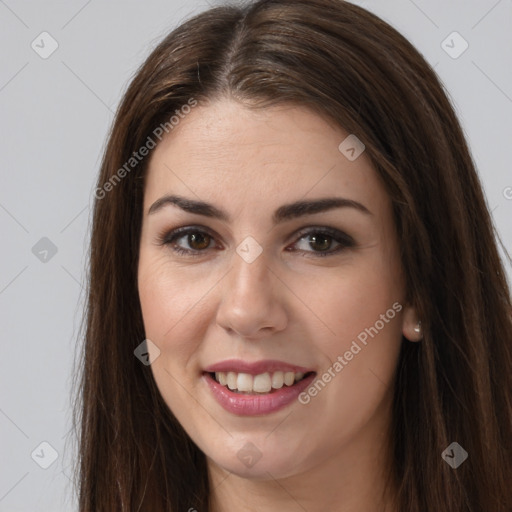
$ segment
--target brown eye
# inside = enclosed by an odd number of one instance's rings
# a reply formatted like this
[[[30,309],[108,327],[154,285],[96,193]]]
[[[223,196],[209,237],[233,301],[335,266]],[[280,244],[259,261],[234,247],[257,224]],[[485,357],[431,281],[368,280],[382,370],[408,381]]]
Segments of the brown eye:
[[[319,234],[315,234],[313,235],[309,235],[310,241],[309,243],[310,247],[316,251],[324,251],[329,250],[332,244],[332,239],[329,235]]]
[[[338,230],[326,227],[321,228],[311,229],[302,232],[298,240],[286,250],[292,252],[296,251],[305,256],[307,255],[315,257],[335,255],[348,248],[355,247],[355,243],[352,237]],[[208,253],[211,248],[222,249],[215,245],[215,238],[204,230],[196,227],[185,227],[173,231],[164,236],[159,236],[160,244],[168,246],[176,253],[183,256],[200,257]]]
[[[208,248],[211,242],[211,238],[208,234],[199,232],[193,232],[188,234],[188,243],[190,248],[194,250],[202,250]]]
[[[159,240],[161,245],[167,246],[176,253],[182,256],[192,257],[196,256],[200,257],[208,253],[210,248],[215,248],[215,240],[213,236],[204,230],[194,226],[189,226],[174,230],[169,233],[160,235]]]
[[[286,249],[288,250],[297,251],[309,256],[316,257],[328,256],[337,254],[348,248],[355,247],[355,242],[353,238],[339,230],[327,227],[308,229],[299,234],[299,238],[293,245],[294,249]]]

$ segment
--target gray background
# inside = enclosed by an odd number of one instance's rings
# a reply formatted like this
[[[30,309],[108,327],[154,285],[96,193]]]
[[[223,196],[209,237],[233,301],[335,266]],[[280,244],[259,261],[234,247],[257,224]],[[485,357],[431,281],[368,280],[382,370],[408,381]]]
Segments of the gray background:
[[[76,509],[69,479],[73,452],[66,436],[70,428],[70,397],[75,346],[84,298],[83,288],[93,189],[106,137],[116,107],[134,71],[162,37],[184,19],[209,7],[206,1],[165,0],[110,2],[75,0],[68,2],[0,0],[0,117],[3,131],[0,140],[0,222],[2,237],[0,295],[2,339],[0,363],[0,426],[1,432],[0,511],[60,511]],[[499,233],[508,251],[512,246],[512,177],[509,166],[512,110],[512,0],[388,0],[356,2],[384,18],[411,40],[433,66],[445,84],[468,138]],[[51,40],[40,34],[46,30],[58,44],[57,50],[45,60],[31,46],[33,40],[39,52],[51,50]],[[463,49],[463,40],[446,37],[457,30],[470,46],[457,58],[452,58]],[[52,455],[59,455],[47,469],[40,467],[52,463]],[[58,250],[53,255],[51,244]]]

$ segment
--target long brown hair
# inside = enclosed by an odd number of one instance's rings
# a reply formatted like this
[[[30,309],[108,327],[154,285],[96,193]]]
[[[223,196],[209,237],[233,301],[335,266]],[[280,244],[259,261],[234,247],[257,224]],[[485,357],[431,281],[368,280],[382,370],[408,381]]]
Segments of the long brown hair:
[[[342,0],[262,0],[244,5],[212,8],[179,26],[158,45],[135,75],[119,107],[105,151],[96,189],[90,255],[88,300],[75,421],[80,432],[77,482],[80,512],[209,510],[209,484],[205,457],[180,426],[158,392],[150,368],[135,358],[133,351],[145,337],[137,288],[137,266],[142,217],[143,179],[149,158],[125,165],[160,125],[171,133],[170,117],[185,104],[226,96],[255,109],[285,103],[309,107],[357,136],[363,143],[392,200],[409,300],[417,309],[425,335],[421,343],[403,342],[398,364],[393,413],[392,449],[395,463],[389,472],[398,489],[397,511],[442,510],[446,512],[510,512],[512,508],[512,329],[510,292],[497,249],[497,237],[463,132],[440,82],[430,66],[403,36],[375,15]],[[440,456],[453,441],[467,450],[470,458],[454,470]]]

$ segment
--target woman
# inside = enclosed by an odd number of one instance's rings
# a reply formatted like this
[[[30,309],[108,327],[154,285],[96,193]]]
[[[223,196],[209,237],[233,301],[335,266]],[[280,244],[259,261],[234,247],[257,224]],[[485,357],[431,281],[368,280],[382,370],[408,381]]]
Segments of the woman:
[[[80,510],[217,511],[246,510],[427,511],[512,511],[512,331],[510,295],[485,200],[463,133],[436,75],[416,50],[390,26],[364,9],[339,0],[257,1],[245,7],[215,7],[178,27],[149,56],[127,90],[115,120],[98,180],[91,245],[90,284],[81,391],[77,420],[81,423],[79,478]]]

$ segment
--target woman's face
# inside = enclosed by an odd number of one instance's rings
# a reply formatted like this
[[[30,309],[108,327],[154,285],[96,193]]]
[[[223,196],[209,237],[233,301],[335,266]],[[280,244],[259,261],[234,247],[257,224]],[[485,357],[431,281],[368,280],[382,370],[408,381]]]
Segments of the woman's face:
[[[191,438],[208,457],[209,464],[249,478],[285,477],[305,472],[335,457],[354,461],[374,457],[373,450],[383,446],[390,416],[393,377],[403,334],[412,337],[413,311],[404,305],[405,293],[390,200],[367,155],[350,139],[339,145],[350,135],[309,110],[295,106],[275,107],[255,112],[227,99],[194,108],[152,152],[145,188],[138,283],[146,336],[161,351],[150,366],[162,397]]]

